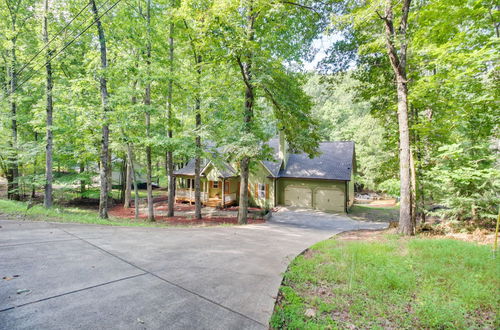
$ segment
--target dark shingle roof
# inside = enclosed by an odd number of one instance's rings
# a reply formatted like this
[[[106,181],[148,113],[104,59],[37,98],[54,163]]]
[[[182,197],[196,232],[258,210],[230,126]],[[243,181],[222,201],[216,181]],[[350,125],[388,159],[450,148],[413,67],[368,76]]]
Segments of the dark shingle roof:
[[[215,166],[215,163],[214,166],[216,167],[223,178],[229,178],[237,176],[237,173],[235,169],[229,164],[224,162],[222,165],[223,165],[223,168],[220,168],[220,166]]]
[[[279,159],[279,140],[278,138],[274,138],[269,140],[267,144],[271,147],[274,151],[272,155],[276,160],[277,161],[262,161],[263,165],[270,171],[273,177],[277,177],[278,176],[282,161],[280,160]]]
[[[351,180],[351,175],[353,167],[354,151],[354,142],[350,141],[344,141],[326,142],[320,143],[318,151],[322,154],[312,159],[305,154],[290,154],[288,160],[285,170],[280,170],[282,162],[279,158],[279,140],[275,138],[268,141],[268,145],[275,151],[273,155],[276,161],[261,161],[264,165],[271,173],[273,177],[296,178],[337,180],[346,181]],[[174,172],[175,175],[179,175],[194,176],[195,159],[191,159],[186,166]],[[237,172],[229,163],[223,162],[224,168],[218,168],[222,176],[226,178],[237,176]],[[207,160],[202,160],[202,171],[208,164]]]
[[[320,143],[318,151],[322,154],[312,159],[305,154],[290,154],[286,168],[279,172],[279,177],[317,179],[322,179],[348,181],[351,180],[351,174],[353,166],[354,148],[354,142],[350,141],[338,141],[334,142],[326,142]]]
[[[174,175],[179,175],[194,176],[195,174],[195,160],[194,158],[190,160],[189,161],[183,168],[182,168],[178,170],[174,171]],[[203,162],[204,162],[202,159],[202,164],[201,168],[202,168],[206,165],[206,161],[204,165]]]
[[[187,165],[182,168],[178,170],[174,171],[174,175],[179,176],[194,176],[195,174],[195,159],[191,159],[187,164]],[[236,171],[231,165],[227,163],[223,163],[223,168],[221,168],[217,167],[222,176],[222,177],[227,178],[233,177],[237,175]],[[202,159],[201,170],[203,171],[209,163],[204,159]]]

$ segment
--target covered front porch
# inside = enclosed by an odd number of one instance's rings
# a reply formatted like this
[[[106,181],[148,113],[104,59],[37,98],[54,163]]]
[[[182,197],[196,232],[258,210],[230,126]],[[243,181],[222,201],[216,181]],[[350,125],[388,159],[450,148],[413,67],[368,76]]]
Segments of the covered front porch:
[[[213,207],[225,207],[237,204],[237,198],[238,182],[237,178],[222,178],[218,180],[210,180],[202,176],[200,184],[200,197],[203,205]],[[188,176],[176,177],[176,183],[175,198],[176,202],[182,202],[195,203],[195,190],[194,177]]]

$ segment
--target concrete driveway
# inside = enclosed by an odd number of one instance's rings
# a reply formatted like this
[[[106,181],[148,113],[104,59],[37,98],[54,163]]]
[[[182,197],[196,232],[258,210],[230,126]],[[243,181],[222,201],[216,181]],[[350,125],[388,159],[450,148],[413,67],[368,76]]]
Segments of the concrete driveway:
[[[216,329],[267,328],[283,273],[292,259],[310,245],[345,230],[386,228],[387,224],[357,222],[342,216],[304,210],[282,210],[274,214],[268,223],[260,225],[194,228],[137,228],[0,220],[0,278],[0,315],[0,329]]]

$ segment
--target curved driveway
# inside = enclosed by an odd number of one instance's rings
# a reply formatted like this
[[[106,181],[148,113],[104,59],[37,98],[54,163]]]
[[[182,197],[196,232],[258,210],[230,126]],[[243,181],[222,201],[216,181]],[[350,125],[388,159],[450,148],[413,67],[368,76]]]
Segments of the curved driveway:
[[[283,209],[273,215],[268,223],[259,225],[193,228],[140,228],[0,220],[0,278],[0,313],[0,329],[216,329],[267,328],[283,273],[292,259],[310,245],[346,230],[386,228],[387,224],[354,221],[342,216],[311,211]]]

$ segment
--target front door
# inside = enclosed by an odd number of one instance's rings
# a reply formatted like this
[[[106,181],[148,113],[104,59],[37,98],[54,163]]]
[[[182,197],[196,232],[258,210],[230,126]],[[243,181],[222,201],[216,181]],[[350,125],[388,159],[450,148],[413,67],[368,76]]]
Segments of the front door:
[[[222,182],[220,181],[209,181],[209,198],[216,198],[221,199],[222,197],[222,186],[221,188]]]

